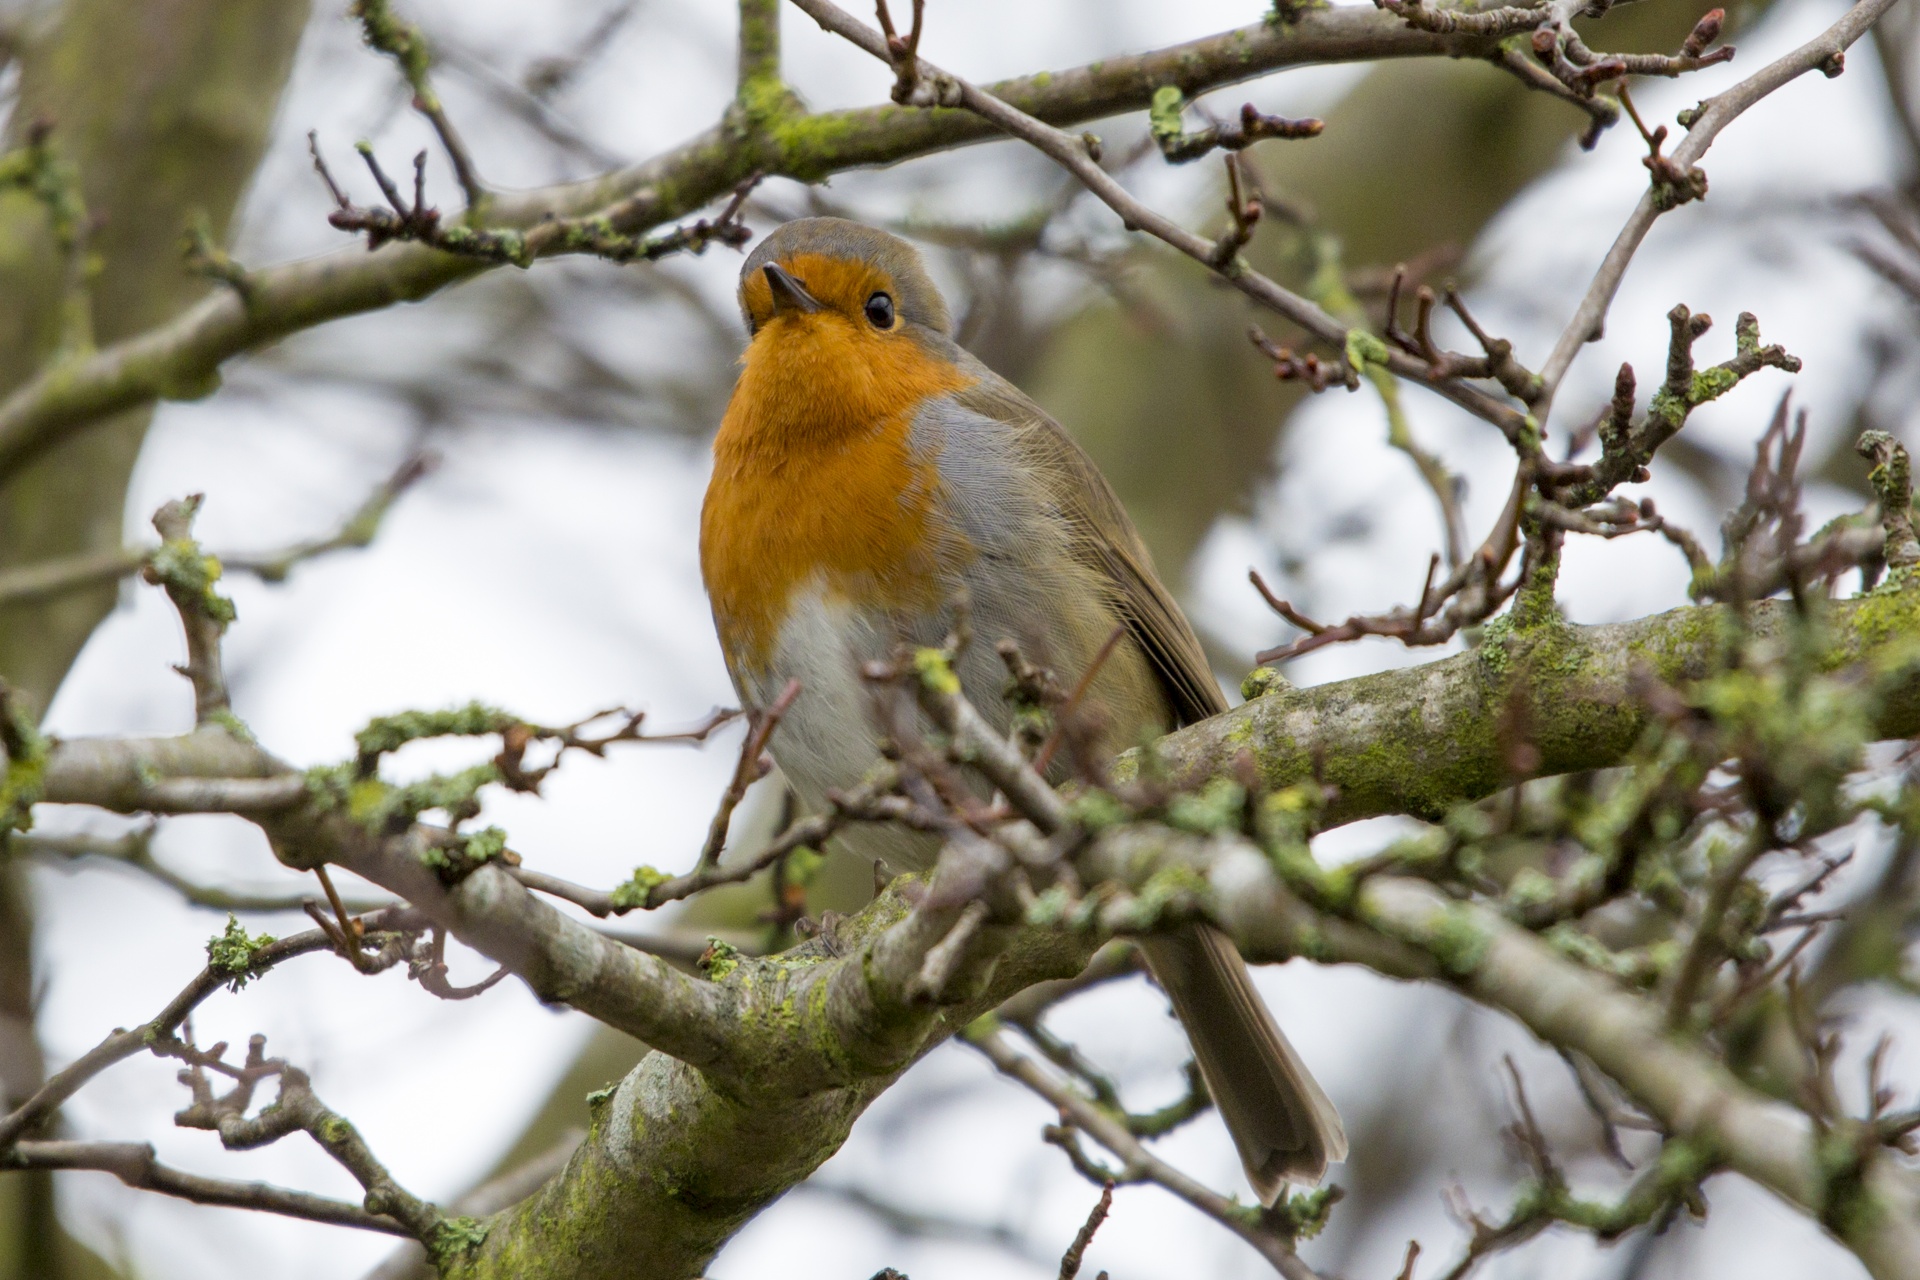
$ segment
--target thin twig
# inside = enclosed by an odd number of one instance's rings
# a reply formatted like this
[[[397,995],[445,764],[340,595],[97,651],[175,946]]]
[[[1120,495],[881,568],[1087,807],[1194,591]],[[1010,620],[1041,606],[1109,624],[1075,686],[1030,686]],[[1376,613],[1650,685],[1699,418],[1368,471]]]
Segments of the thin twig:
[[[957,102],[1010,135],[1029,142],[1078,178],[1092,193],[1117,213],[1126,229],[1145,231],[1214,270],[1240,291],[1295,323],[1337,351],[1346,351],[1351,330],[1315,304],[1255,271],[1236,255],[1218,262],[1219,245],[1189,231],[1135,199],[1091,155],[1084,139],[1073,137],[919,58],[921,82],[951,85]],[[892,65],[895,60],[882,33],[861,23],[829,0],[792,0],[823,27]],[[1432,384],[1438,393],[1499,427],[1511,439],[1521,439],[1526,417],[1484,392],[1458,380],[1442,380]],[[1398,374],[1426,381],[1426,365],[1408,355],[1382,348],[1381,362]]]
[[[750,785],[765,775],[767,768],[763,755],[782,718],[801,694],[801,681],[792,678],[766,708],[749,710],[749,727],[733,774],[710,823],[708,834],[696,861],[696,872],[705,871],[717,864],[726,842],[733,813]]]
[[[988,1058],[998,1070],[1040,1096],[1059,1111],[1063,1122],[1093,1138],[1123,1162],[1123,1171],[1114,1181],[1149,1181],[1164,1188],[1194,1208],[1216,1220],[1255,1249],[1288,1280],[1320,1280],[1297,1255],[1286,1238],[1247,1213],[1243,1207],[1199,1183],[1153,1154],[1126,1127],[1085,1097],[1053,1080],[1031,1059],[1015,1050],[1003,1033],[977,1025],[964,1032],[965,1041]]]
[[[339,1226],[410,1237],[415,1234],[406,1224],[351,1203],[259,1182],[244,1182],[189,1173],[158,1162],[153,1147],[146,1143],[51,1140],[19,1142],[0,1152],[0,1169],[98,1170],[112,1174],[128,1187],[160,1193],[196,1203],[253,1210]]]
[[[1671,163],[1686,169],[1698,163],[1721,131],[1743,112],[1807,71],[1828,68],[1892,6],[1893,0],[1859,0],[1846,14],[1819,36],[1764,67],[1759,72],[1682,114],[1681,122],[1689,131],[1670,156]],[[1556,391],[1583,345],[1597,338],[1614,295],[1645,235],[1665,208],[1657,185],[1645,193],[1618,235],[1540,372],[1542,390],[1534,412],[1544,422]]]
[[[1081,1267],[1085,1251],[1110,1210],[1114,1186],[1109,1180],[1102,1188],[1100,1197],[1062,1257],[1058,1274],[1059,1280],[1075,1280]]]

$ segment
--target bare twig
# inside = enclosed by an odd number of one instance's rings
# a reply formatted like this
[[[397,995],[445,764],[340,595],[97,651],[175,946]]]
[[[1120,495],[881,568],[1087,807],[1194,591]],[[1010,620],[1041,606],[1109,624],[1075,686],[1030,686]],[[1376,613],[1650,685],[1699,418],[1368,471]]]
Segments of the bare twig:
[[[149,582],[164,586],[180,617],[186,633],[188,661],[179,671],[191,681],[195,696],[196,723],[204,725],[231,714],[220,654],[221,635],[234,617],[233,603],[213,588],[223,569],[218,560],[203,553],[190,530],[203,498],[199,494],[163,505],[152,520],[163,541],[142,571]]]
[[[250,573],[270,582],[281,582],[301,563],[336,551],[369,547],[385,517],[398,498],[436,464],[433,454],[412,454],[333,534],[323,538],[305,540],[276,551],[227,553],[216,557],[224,571]],[[0,606],[33,602],[123,578],[146,569],[161,548],[130,547],[112,551],[91,553],[42,562],[0,572]]]
[[[778,696],[764,709],[753,709],[748,712],[748,730],[733,774],[710,823],[709,832],[696,861],[696,872],[705,871],[717,864],[725,846],[733,812],[751,784],[765,775],[770,767],[765,751],[782,718],[801,694],[801,682],[796,679],[789,681]]]
[[[1058,1275],[1060,1280],[1075,1280],[1080,1270],[1086,1249],[1110,1210],[1114,1186],[1109,1180],[1102,1188],[1100,1198],[1077,1233],[1062,1257]]]
[[[189,904],[217,911],[239,913],[271,913],[303,910],[310,897],[305,894],[254,894],[240,893],[192,881],[167,867],[151,853],[155,829],[150,825],[114,838],[28,834],[14,836],[16,852],[47,862],[73,863],[95,859],[139,871],[173,890]],[[345,899],[346,910],[356,915],[375,911],[394,904],[388,901]]]
[[[924,83],[952,84],[955,101],[1010,135],[1029,142],[1069,171],[1119,216],[1129,230],[1143,230],[1214,270],[1241,292],[1295,323],[1337,351],[1348,352],[1352,330],[1309,301],[1255,271],[1236,255],[1221,259],[1219,244],[1185,229],[1134,198],[1096,162],[1083,139],[1073,137],[919,58],[917,62]],[[794,0],[795,4],[826,29],[840,35],[882,60],[894,63],[885,36],[857,20],[829,0]],[[1525,416],[1460,380],[1442,380],[1433,384],[1437,391],[1517,440],[1525,430]],[[1366,353],[1398,374],[1425,379],[1425,363],[1376,343]]]
[[[801,848],[818,848],[850,822],[897,822],[912,826],[927,826],[910,802],[892,794],[898,775],[882,766],[852,791],[829,793],[827,811],[798,818],[753,857],[730,867],[715,860],[675,877],[646,866],[638,869],[630,881],[609,892],[581,886],[522,865],[511,865],[508,872],[529,888],[574,903],[598,917],[623,914],[632,910],[650,910],[721,885],[744,882]]]
[[[528,229],[446,223],[425,198],[426,151],[414,156],[414,191],[411,200],[402,195],[366,142],[356,147],[387,202],[385,206],[364,207],[354,203],[332,174],[320,152],[316,134],[309,133],[309,148],[314,167],[337,205],[327,220],[337,229],[365,235],[369,251],[393,242],[416,242],[450,254],[498,265],[530,266],[538,257],[582,253],[618,263],[656,260],[681,252],[700,255],[714,242],[741,248],[752,234],[740,219],[747,197],[761,179],[757,171],[739,182],[717,218],[698,220],[657,236],[622,233],[612,217],[546,218]]]
[[[363,38],[369,46],[395,60],[412,90],[412,107],[430,122],[448,157],[465,198],[468,219],[478,218],[488,201],[488,192],[480,179],[468,149],[445,110],[430,80],[431,53],[419,28],[394,17],[387,0],[355,0],[348,12],[360,21]]]
[[[0,1121],[0,1152],[40,1125],[58,1106],[106,1068],[146,1050],[160,1051],[179,1044],[175,1033],[195,1008],[222,987],[250,980],[289,958],[331,948],[332,940],[325,932],[314,931],[279,940],[247,938],[230,927],[227,939],[215,939],[220,946],[209,945],[209,965],[151,1020],[132,1030],[118,1030],[49,1079],[24,1102]],[[367,933],[400,932],[419,927],[419,918],[409,910],[394,907],[367,918],[363,924]]]
[[[413,1231],[400,1221],[355,1204],[259,1182],[244,1182],[188,1173],[160,1163],[150,1143],[34,1140],[19,1142],[0,1152],[0,1169],[98,1170],[112,1174],[129,1187],[160,1193],[196,1203],[261,1211],[317,1222],[410,1237]]]
[[[1689,132],[1667,159],[1684,173],[1696,165],[1722,130],[1746,110],[1786,84],[1812,70],[1828,68],[1890,8],[1893,0],[1861,0],[1821,35],[1762,68],[1759,72],[1682,114],[1680,122]],[[1607,311],[1629,264],[1654,221],[1668,208],[1656,178],[1611,246],[1582,300],[1540,371],[1542,390],[1534,411],[1544,421],[1556,390],[1584,344],[1599,337]]]
[[[1057,1108],[1064,1123],[1090,1136],[1124,1163],[1118,1175],[1102,1174],[1095,1182],[1148,1181],[1160,1186],[1224,1226],[1252,1246],[1288,1280],[1318,1280],[1313,1271],[1299,1259],[1287,1237],[1225,1197],[1200,1184],[1153,1154],[1122,1124],[1080,1094],[1054,1081],[1032,1060],[1019,1053],[1000,1032],[977,1024],[964,1033],[964,1040],[985,1055],[1002,1074],[1009,1076]]]

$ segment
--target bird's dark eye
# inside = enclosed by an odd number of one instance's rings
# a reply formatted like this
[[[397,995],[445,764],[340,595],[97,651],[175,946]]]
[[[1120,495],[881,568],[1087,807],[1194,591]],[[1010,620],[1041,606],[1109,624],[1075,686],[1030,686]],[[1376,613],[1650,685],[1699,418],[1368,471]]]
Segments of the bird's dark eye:
[[[891,329],[895,321],[894,302],[886,292],[876,292],[869,297],[864,306],[865,315],[877,329]]]

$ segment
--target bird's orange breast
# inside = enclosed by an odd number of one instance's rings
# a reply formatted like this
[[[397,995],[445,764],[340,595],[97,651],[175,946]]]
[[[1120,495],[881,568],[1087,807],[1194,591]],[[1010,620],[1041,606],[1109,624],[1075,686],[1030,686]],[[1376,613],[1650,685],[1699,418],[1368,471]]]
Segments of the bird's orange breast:
[[[743,355],[741,375],[714,445],[715,465],[702,513],[701,561],[722,645],[732,665],[766,669],[794,594],[808,582],[861,607],[934,609],[942,604],[944,572],[969,555],[965,544],[940,516],[937,461],[916,456],[908,440],[914,417],[926,399],[960,390],[973,380],[908,334],[866,331],[847,316],[831,312],[777,317],[762,327]]]

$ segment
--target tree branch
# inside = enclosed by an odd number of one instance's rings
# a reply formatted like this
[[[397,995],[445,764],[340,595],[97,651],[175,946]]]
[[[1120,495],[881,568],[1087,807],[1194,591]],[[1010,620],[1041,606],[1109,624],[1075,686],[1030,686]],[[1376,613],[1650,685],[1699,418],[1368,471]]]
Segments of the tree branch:
[[[1010,135],[1030,143],[1069,172],[1118,215],[1127,229],[1145,231],[1219,274],[1247,296],[1289,320],[1335,350],[1345,353],[1350,364],[1378,363],[1401,375],[1419,380],[1472,413],[1498,426],[1510,439],[1519,440],[1525,428],[1525,416],[1477,388],[1456,379],[1434,379],[1429,364],[1393,349],[1331,316],[1320,307],[1249,267],[1238,254],[1251,234],[1252,221],[1236,212],[1236,231],[1216,242],[1192,232],[1135,199],[1098,163],[1096,150],[1087,138],[1074,138],[1004,99],[919,59],[918,74],[935,87],[942,106],[963,106]],[[823,27],[892,65],[887,39],[828,0],[792,0]],[[1350,339],[1370,340],[1363,356]]]
[[[1502,714],[1515,690],[1525,688],[1531,715],[1530,740],[1539,757],[1528,776],[1543,777],[1618,765],[1649,722],[1649,712],[1634,685],[1636,667],[1670,684],[1708,675],[1721,652],[1723,608],[1693,605],[1627,623],[1580,627],[1553,618],[1533,627],[1498,629],[1475,649],[1437,662],[1302,689],[1286,688],[1162,739],[1153,748],[1175,778],[1195,780],[1231,774],[1238,753],[1250,751],[1264,784],[1274,789],[1316,779],[1334,790],[1325,819],[1330,825],[1391,812],[1437,819],[1456,804],[1492,794],[1516,781],[1503,738]],[[1832,603],[1826,617],[1830,639],[1820,665],[1829,670],[1857,661],[1902,663],[1907,638],[1920,633],[1920,590],[1909,588]],[[1876,709],[1875,734],[1890,739],[1920,734],[1920,671],[1908,676],[1903,665],[1897,690]],[[1752,608],[1751,627],[1758,636],[1778,635],[1787,624],[1791,604],[1770,600]],[[1137,754],[1122,757],[1115,772],[1125,779],[1139,766]]]
[[[1754,1091],[1696,1045],[1670,1034],[1658,1007],[1484,906],[1448,897],[1426,882],[1376,875],[1359,884],[1348,909],[1337,914],[1311,907],[1284,884],[1260,848],[1236,837],[1146,833],[1134,827],[1098,843],[1082,867],[1123,884],[1141,886],[1170,867],[1185,867],[1205,877],[1217,920],[1251,961],[1275,961],[1305,954],[1322,963],[1358,963],[1391,977],[1445,982],[1476,1001],[1512,1015],[1550,1045],[1584,1055],[1630,1094],[1676,1138],[1694,1144],[1702,1166],[1723,1163],[1815,1217],[1863,1260],[1871,1274],[1891,1280],[1920,1274],[1920,1185],[1913,1174],[1869,1149],[1852,1161],[1839,1160],[1805,1113]]]
[[[374,253],[348,249],[319,259],[249,272],[246,296],[224,289],[154,329],[86,356],[52,365],[0,403],[0,480],[66,433],[111,413],[158,399],[195,399],[213,392],[225,360],[328,321],[424,298],[497,264],[394,243]],[[813,181],[850,169],[885,164],[998,136],[995,127],[967,112],[926,111],[892,105],[807,115],[782,96],[774,95],[749,109],[737,104],[725,122],[649,161],[580,183],[488,197],[489,226],[527,229],[551,219],[600,218],[615,233],[631,235],[692,212],[723,196],[755,172]],[[1147,107],[1158,88],[1172,84],[1190,96],[1291,66],[1423,56],[1491,57],[1498,43],[1493,37],[1416,31],[1386,12],[1350,7],[1305,10],[1289,23],[1262,23],[1156,51],[989,85],[992,96],[1051,124],[1071,124]]]
[[[416,454],[409,457],[334,533],[325,537],[305,540],[274,551],[232,553],[216,557],[225,571],[250,573],[267,582],[283,582],[300,563],[341,550],[369,547],[389,511],[401,494],[434,466],[432,455]],[[0,572],[0,607],[33,602],[126,577],[147,568],[161,549],[150,547],[128,547],[40,562]]]
[[[779,85],[781,70],[780,21],[780,0],[739,0],[738,67],[737,75],[738,97],[744,103],[751,92]]]
[[[350,1203],[259,1182],[244,1182],[192,1174],[159,1163],[150,1144],[141,1143],[66,1141],[22,1141],[0,1155],[0,1168],[104,1171],[113,1174],[129,1187],[152,1191],[198,1203],[268,1212],[318,1222],[410,1237],[408,1226]]]
[[[1057,1109],[1065,1126],[1084,1132],[1124,1162],[1122,1168],[1106,1174],[1110,1182],[1152,1182],[1219,1223],[1252,1247],[1287,1280],[1321,1280],[1294,1252],[1291,1240],[1261,1210],[1236,1203],[1155,1156],[1121,1121],[1078,1092],[1050,1077],[1035,1061],[1016,1050],[1003,1033],[986,1020],[965,1032],[964,1040],[990,1060],[998,1071],[1026,1087]],[[1049,1138],[1057,1144],[1073,1140],[1071,1133]]]
[[[1684,173],[1696,165],[1725,126],[1762,99],[1810,70],[1820,69],[1829,75],[1839,74],[1843,52],[1866,33],[1891,6],[1894,0],[1859,0],[1843,17],[1819,36],[1773,62],[1731,88],[1682,113],[1679,121],[1689,132],[1665,162]],[[1583,298],[1541,370],[1543,391],[1535,412],[1544,421],[1556,390],[1584,344],[1598,338],[1614,295],[1644,237],[1660,215],[1676,205],[1656,170],[1654,180],[1617,236]]]

